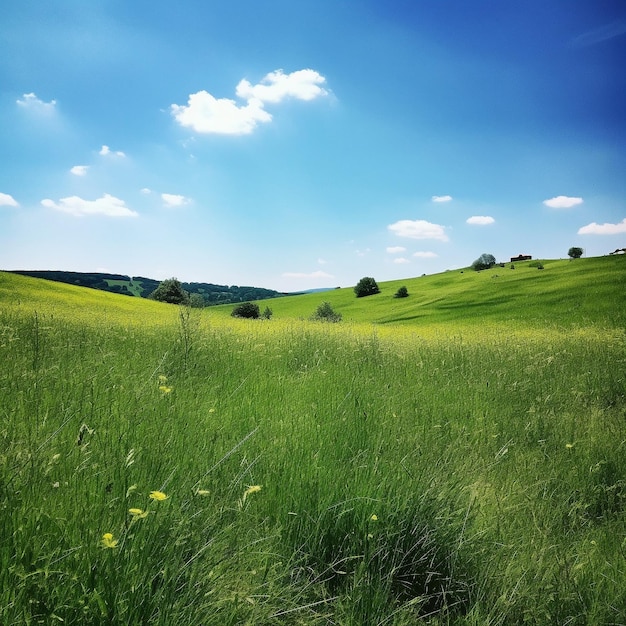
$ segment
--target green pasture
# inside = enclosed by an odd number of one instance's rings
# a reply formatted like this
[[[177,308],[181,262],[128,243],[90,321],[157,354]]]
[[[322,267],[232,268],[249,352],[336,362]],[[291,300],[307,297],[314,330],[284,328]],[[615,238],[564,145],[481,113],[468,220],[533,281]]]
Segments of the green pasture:
[[[575,261],[543,261],[543,271],[523,264],[477,273],[467,270],[380,284],[381,294],[359,299],[348,289],[268,300],[272,320],[234,320],[229,306],[194,310],[0,272],[0,624],[228,625],[403,625],[626,624],[626,342],[623,256]],[[339,324],[306,321],[323,299],[344,315]],[[409,299],[392,298],[402,284],[408,287]]]

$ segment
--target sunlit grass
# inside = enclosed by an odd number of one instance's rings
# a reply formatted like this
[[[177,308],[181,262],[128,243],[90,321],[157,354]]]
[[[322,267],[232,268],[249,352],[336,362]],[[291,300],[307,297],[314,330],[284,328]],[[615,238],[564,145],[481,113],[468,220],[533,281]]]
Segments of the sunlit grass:
[[[0,389],[3,399],[0,410],[0,622],[88,624],[415,624],[420,617],[434,624],[617,624],[626,622],[626,350],[623,327],[608,316],[589,323],[557,313],[548,325],[490,317],[481,325],[461,320],[402,326],[351,320],[336,324],[308,322],[276,312],[273,320],[237,320],[212,309],[196,311],[95,292],[0,275]]]

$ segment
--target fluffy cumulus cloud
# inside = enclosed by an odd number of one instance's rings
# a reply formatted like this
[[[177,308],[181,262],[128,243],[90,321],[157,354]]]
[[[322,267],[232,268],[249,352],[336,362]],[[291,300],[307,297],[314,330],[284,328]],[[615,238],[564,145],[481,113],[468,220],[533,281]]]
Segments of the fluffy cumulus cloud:
[[[50,199],[45,199],[41,201],[42,206],[61,212],[67,213],[76,217],[96,215],[100,215],[108,217],[135,217],[139,214],[126,206],[124,201],[109,194],[104,194],[102,197],[95,200],[86,200],[76,196],[62,198],[57,202]]]
[[[108,145],[102,145],[101,150],[100,148],[99,154],[103,156],[109,156],[124,157],[126,156],[124,152],[120,151],[112,151],[109,147]]]
[[[260,83],[253,85],[246,79],[241,80],[236,88],[236,95],[244,102],[240,103],[230,98],[217,98],[204,89],[189,96],[187,105],[171,104],[171,114],[181,126],[190,128],[199,133],[234,135],[243,135],[252,133],[258,125],[272,121],[272,115],[265,110],[265,105],[278,103],[288,98],[308,101],[329,94],[322,86],[327,80],[315,70],[305,69],[286,74],[279,70],[267,74]]]
[[[432,202],[439,203],[444,203],[449,202],[452,200],[452,196],[448,195],[439,196],[435,195],[434,194],[431,198]]]
[[[594,222],[582,227],[578,231],[578,235],[613,235],[626,233],[626,218],[620,222],[615,224],[611,223],[598,224]]]
[[[551,208],[561,209],[566,208],[570,208],[583,203],[583,199],[580,197],[571,197],[560,195],[543,201],[543,204]]]
[[[418,251],[413,254],[414,257],[421,258],[437,258],[437,254],[431,251]]]
[[[182,195],[172,194],[166,193],[162,193],[161,197],[165,206],[169,208],[174,208],[183,206],[191,202],[190,198],[188,198]]]
[[[466,220],[466,223],[472,225],[489,225],[495,222],[494,218],[490,216],[472,216]]]
[[[18,207],[19,205],[17,201],[9,194],[3,193],[0,192],[0,206],[5,206]]]
[[[392,254],[398,254],[402,253],[406,251],[406,248],[401,246],[391,246],[386,248],[387,253]]]
[[[84,165],[75,165],[77,166],[73,166],[70,170],[71,173],[77,176],[85,176],[87,172],[88,168],[88,166]]]
[[[291,272],[286,272],[281,275],[286,278],[306,279],[329,278],[334,278],[334,276],[320,270],[309,273]]]
[[[423,220],[401,220],[388,226],[389,230],[398,236],[408,238],[421,240],[422,239],[433,239],[448,242],[448,237],[443,226]]]
[[[22,96],[22,99],[18,99],[16,102],[21,107],[28,110],[39,113],[50,113],[55,110],[56,100],[53,100],[46,102],[37,97],[35,93],[27,93]]]

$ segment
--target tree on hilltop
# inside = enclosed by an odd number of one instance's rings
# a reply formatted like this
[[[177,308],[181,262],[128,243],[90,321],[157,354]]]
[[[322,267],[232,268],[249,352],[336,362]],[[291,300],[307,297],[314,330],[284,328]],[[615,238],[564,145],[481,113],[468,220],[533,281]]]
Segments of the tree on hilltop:
[[[471,267],[476,271],[484,270],[485,269],[489,269],[495,265],[496,261],[495,257],[491,254],[483,253],[480,257],[473,262]]]
[[[572,259],[576,259],[581,257],[583,253],[583,249],[580,247],[571,247],[568,251],[568,256]]]

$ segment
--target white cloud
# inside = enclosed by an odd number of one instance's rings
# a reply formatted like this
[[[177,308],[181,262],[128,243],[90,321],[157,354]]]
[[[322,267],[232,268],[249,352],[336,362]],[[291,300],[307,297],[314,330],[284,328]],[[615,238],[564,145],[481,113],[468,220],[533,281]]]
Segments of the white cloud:
[[[135,217],[139,214],[126,206],[124,201],[109,194],[105,194],[100,198],[92,201],[83,199],[77,196],[61,198],[57,203],[50,199],[45,199],[40,202],[44,207],[49,208],[78,217],[89,215],[103,215],[109,217]]]
[[[489,216],[472,216],[466,220],[466,224],[477,225],[487,225],[492,224],[496,221],[493,217]]]
[[[406,251],[406,248],[401,246],[392,246],[386,248],[386,252],[390,254],[398,254]]]
[[[142,194],[147,195],[152,193],[152,191],[148,188],[142,188],[140,191]]]
[[[559,209],[564,208],[569,208],[583,203],[583,199],[580,197],[559,196],[549,199],[543,201],[543,204],[551,208],[555,208]]]
[[[307,278],[315,278],[313,279],[322,278],[334,278],[334,276],[320,270],[309,273],[291,272],[286,272],[282,274],[283,277],[288,278],[294,278],[298,279]]]
[[[18,105],[26,109],[41,113],[50,113],[55,110],[56,100],[52,100],[49,102],[45,102],[37,97],[35,93],[30,93],[26,94],[23,94],[22,98],[16,101]]]
[[[423,220],[401,220],[388,226],[388,229],[400,237],[404,237],[414,239],[434,239],[446,242],[448,239],[443,226]]]
[[[598,224],[594,222],[578,229],[578,234],[583,235],[609,235],[622,234],[626,233],[626,218],[620,222],[615,224],[610,223]]]
[[[286,98],[291,97],[301,100],[308,101],[329,94],[322,86],[327,80],[316,71],[309,69],[304,69],[285,75],[281,69],[268,73],[259,84],[253,85],[246,79],[241,80],[236,89],[237,96],[247,101],[258,100],[264,103],[277,103]]]
[[[402,257],[398,257],[393,260],[394,263],[399,264],[407,264],[411,262],[407,259]]]
[[[415,252],[412,256],[419,258],[437,258],[438,255],[436,253],[429,251],[417,251],[419,252]]]
[[[120,157],[124,157],[126,156],[124,152],[120,151],[116,151],[114,152],[110,150],[109,146],[105,145],[102,145],[102,147],[99,152],[99,154],[105,156],[110,155]]]
[[[243,106],[239,106],[234,100],[223,98],[217,99],[205,90],[189,95],[188,106],[172,104],[171,109],[172,114],[178,123],[185,127],[190,127],[197,132],[204,133],[242,135],[251,133],[259,123],[271,121],[272,116],[264,110],[260,101],[252,101]]]
[[[89,166],[83,165],[75,165],[77,166],[73,166],[70,170],[71,173],[77,176],[82,176],[86,175]]]
[[[449,202],[452,200],[452,196],[448,195],[439,196],[435,195],[434,194],[431,198],[432,202],[438,203],[442,203]]]
[[[19,203],[9,194],[3,193],[0,192],[0,206],[7,206],[18,207]]]
[[[231,135],[243,135],[252,133],[258,124],[271,122],[273,116],[264,109],[266,103],[277,103],[288,97],[304,100],[310,100],[329,93],[320,86],[326,79],[314,70],[307,69],[297,71],[286,75],[280,70],[267,74],[260,83],[253,85],[244,78],[236,87],[236,95],[246,103],[240,104],[230,98],[216,98],[205,90],[190,94],[187,105],[171,104],[171,114],[181,126],[192,128],[195,132]]]
[[[191,199],[182,195],[163,193],[162,192],[161,197],[166,207],[170,208],[183,206],[190,203]]]
[[[327,262],[326,260],[322,258],[318,258],[317,262],[319,263],[317,264],[323,265],[327,264]]]

